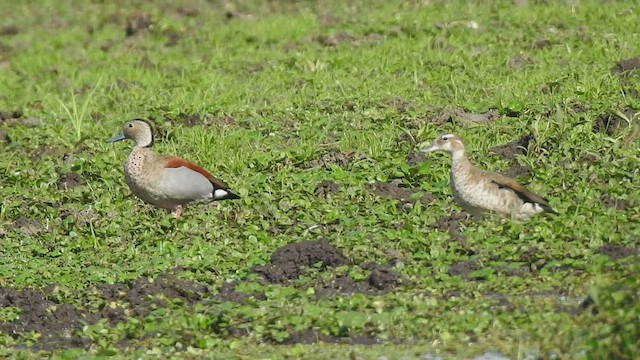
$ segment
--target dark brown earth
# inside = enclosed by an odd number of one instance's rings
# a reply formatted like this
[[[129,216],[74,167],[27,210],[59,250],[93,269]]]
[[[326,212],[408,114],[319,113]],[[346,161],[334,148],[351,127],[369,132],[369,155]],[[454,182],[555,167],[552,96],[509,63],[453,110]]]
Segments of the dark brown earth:
[[[532,66],[534,63],[532,59],[526,56],[518,54],[518,55],[514,56],[509,62],[509,67],[516,70],[519,70],[526,67]]]
[[[363,157],[359,155],[354,152],[341,152],[336,149],[329,149],[321,158],[310,161],[306,164],[306,168],[311,169],[319,169],[325,167],[330,164],[333,164],[339,166],[346,166],[357,160],[363,159]]]
[[[327,198],[340,192],[340,185],[330,180],[323,180],[317,184],[314,190],[315,195],[321,198]]]
[[[368,278],[368,285],[378,290],[387,291],[392,289],[402,282],[398,276],[389,266],[372,263],[363,265],[363,268],[371,271],[371,272]]]
[[[21,217],[14,221],[10,228],[18,232],[25,237],[31,237],[41,235],[49,231],[40,221],[26,218],[25,217]]]
[[[70,173],[63,174],[59,177],[58,184],[58,188],[62,190],[71,190],[81,186],[84,182],[84,178],[75,172],[68,172]]]
[[[614,65],[611,69],[611,73],[618,75],[630,75],[637,70],[640,66],[640,56],[635,58],[625,59],[620,61]]]
[[[317,264],[323,269],[347,264],[347,260],[341,252],[330,244],[327,240],[319,240],[315,241],[304,241],[287,245],[275,251],[271,256],[269,265],[255,267],[253,271],[262,276],[270,283],[283,283],[296,279],[303,273],[305,269],[313,266]]]
[[[533,44],[533,48],[538,49],[543,49],[548,47],[552,45],[552,42],[548,39],[540,39],[534,42],[536,43]]]
[[[531,145],[535,142],[535,138],[531,134],[527,134],[519,139],[509,142],[509,143],[491,148],[490,151],[500,156],[505,159],[510,160],[516,160],[518,155],[526,155],[530,145]]]
[[[183,270],[178,268],[161,274],[154,278],[143,277],[121,284],[97,284],[94,292],[64,292],[62,296],[55,285],[40,290],[27,288],[22,290],[0,287],[0,308],[13,307],[20,309],[21,315],[16,320],[0,324],[0,331],[18,337],[27,332],[33,331],[41,334],[41,339],[32,347],[45,350],[74,347],[87,348],[93,343],[73,330],[104,320],[112,326],[136,318],[140,319],[149,315],[155,309],[169,306],[168,300],[178,301],[188,306],[204,303],[219,302],[233,302],[242,304],[251,299],[260,301],[267,299],[264,293],[245,293],[235,289],[240,282],[225,282],[215,291],[210,285],[179,278],[174,274]],[[269,265],[254,267],[254,272],[260,275],[270,284],[288,284],[313,267],[323,272],[337,266],[353,266],[343,254],[326,240],[316,240],[285,245],[273,253]],[[370,274],[365,281],[355,281],[346,275],[318,276],[315,284],[316,297],[339,296],[356,293],[374,294],[388,292],[405,282],[387,265],[368,263],[360,266]],[[314,343],[319,341],[331,343],[369,345],[381,342],[376,337],[365,332],[357,334],[345,332],[331,335],[320,334],[310,329],[292,333],[283,340],[266,339],[278,344]],[[467,280],[482,280],[469,275],[481,267],[473,259],[452,264],[448,270],[449,276],[458,276]],[[630,248],[602,247],[601,252],[617,258],[633,255]],[[459,254],[472,256],[474,252],[466,246],[466,239],[455,235],[449,243],[456,243]],[[79,298],[81,304],[89,302],[103,304],[90,309],[83,310],[65,303],[65,298]],[[221,335],[233,337],[250,335],[246,329],[217,329],[213,327],[211,331],[219,331]],[[13,225],[22,229],[32,226],[33,220],[20,219]],[[535,249],[527,252],[525,256],[535,254]],[[498,306],[502,303],[498,298]],[[90,300],[83,297],[91,296]]]
[[[548,258],[547,251],[544,250],[535,246],[529,246],[520,256],[520,261],[524,263],[529,270],[532,271],[538,270],[544,267],[551,259]]]
[[[313,344],[319,342],[338,344],[361,345],[374,345],[382,342],[373,336],[361,335],[356,335],[350,336],[346,334],[342,337],[322,334],[312,330],[306,330],[308,331],[299,332],[291,334],[287,339],[278,343],[285,345],[291,345],[300,343],[303,344]]]
[[[163,31],[163,35],[166,37],[165,46],[170,47],[176,46],[180,41],[183,37],[182,33],[176,30],[172,29],[167,29]]]
[[[468,219],[468,215],[463,212],[456,212],[449,216],[443,216],[434,224],[432,226],[439,231],[444,232],[448,232],[452,234],[458,234],[460,231],[461,225]]]
[[[21,118],[23,115],[23,111],[19,109],[15,110],[0,110],[0,120],[2,121]]]
[[[500,117],[500,113],[496,110],[490,110],[484,113],[476,114],[478,113],[469,112],[463,109],[452,109],[448,110],[444,110],[431,119],[436,124],[443,124],[458,121],[464,124],[479,123],[483,123],[492,121],[496,120]]]
[[[175,9],[177,14],[187,17],[196,17],[200,14],[198,8],[194,7],[181,6]]]
[[[396,96],[388,99],[384,104],[385,107],[390,108],[396,110],[398,114],[404,114],[413,111],[417,110],[418,106],[416,104],[406,100],[400,97]]]
[[[317,240],[315,241],[307,241],[286,245],[273,253],[269,264],[255,267],[254,272],[262,276],[267,282],[275,284],[284,284],[297,279],[310,268],[317,266],[323,271],[331,267],[349,265],[348,261],[340,251],[334,247],[326,240]],[[389,266],[372,263],[368,263],[361,266],[361,268],[370,272],[367,281],[356,281],[345,275],[337,275],[329,277],[322,277],[316,285],[316,297],[320,298],[341,294],[386,292],[391,290],[403,282]]]
[[[449,268],[448,273],[451,276],[458,276],[464,279],[469,278],[470,274],[480,269],[479,263],[478,265],[476,261],[470,260],[466,260],[468,261],[463,261],[452,264]]]
[[[384,293],[392,290],[397,286],[405,283],[389,266],[372,263],[361,265],[362,269],[371,271],[366,282],[360,281],[356,281],[345,275],[339,275],[321,281],[315,288],[316,298],[320,299],[324,297],[341,296],[357,293],[370,294]]]
[[[411,166],[415,166],[420,164],[426,161],[427,158],[424,153],[423,153],[419,151],[410,151],[406,158],[407,164]]]
[[[187,114],[181,113],[178,115],[178,119],[182,124],[183,126],[188,127],[192,127],[197,125],[201,125],[202,119],[199,115],[195,114]]]
[[[334,34],[328,35],[318,35],[314,36],[312,40],[324,46],[330,47],[334,47],[347,42],[351,42],[355,40],[355,37],[345,32],[339,32]]]
[[[148,30],[151,24],[151,19],[149,15],[143,12],[134,12],[127,18],[127,22],[125,32],[127,37],[133,36],[141,32]]]
[[[15,25],[7,25],[0,27],[0,36],[11,36],[16,35],[21,32],[20,31],[19,27]]]
[[[624,199],[620,199],[616,198],[605,192],[606,193],[602,193],[601,198],[602,203],[608,208],[613,208],[617,210],[621,210],[623,211],[628,209],[632,207],[632,203],[628,200]]]
[[[400,187],[400,180],[396,179],[388,183],[380,182],[376,182],[367,186],[368,190],[376,195],[381,197],[399,200],[401,206],[405,206],[407,204],[412,204],[416,201],[412,199],[412,195],[423,192],[424,194],[417,199],[424,205],[427,205],[434,200],[434,197],[430,194],[418,189]]]
[[[511,167],[504,171],[501,171],[502,174],[510,178],[515,179],[521,177],[529,177],[531,174],[531,169],[526,166],[520,165],[516,163],[511,166]]]
[[[39,118],[31,116],[29,117],[23,118],[24,114],[22,110],[18,109],[16,110],[0,110],[0,120],[6,124],[12,126],[22,126],[30,128],[40,126],[42,122]]]
[[[603,133],[612,136],[618,131],[625,128],[629,127],[630,123],[626,120],[615,113],[611,112],[612,113],[605,113],[597,117],[593,126],[593,133]],[[631,123],[637,124],[638,120],[638,115],[640,112],[638,112],[634,109],[629,108],[622,111],[625,117],[631,121]]]
[[[448,249],[453,249],[453,253],[460,255],[471,256],[476,254],[476,251],[470,247],[466,238],[459,234],[451,233],[451,238],[447,241],[446,245]]]
[[[265,293],[255,293],[251,294],[237,291],[236,288],[238,282],[225,282],[220,288],[217,295],[213,298],[216,300],[222,302],[228,302],[245,303],[248,299],[253,298],[257,300],[266,300]]]
[[[11,140],[9,136],[5,131],[1,130],[0,131],[0,143],[10,144],[11,142]]]
[[[626,258],[632,256],[640,256],[640,249],[638,248],[626,247],[626,246],[610,244],[604,244],[599,250],[600,254],[608,256],[612,260],[618,260]]]
[[[103,284],[96,286],[104,305],[117,301],[125,302],[130,310],[126,312],[124,307],[103,306],[97,308],[94,312],[88,310],[82,311],[69,304],[64,304],[59,301],[56,288],[52,286],[41,290],[33,289],[16,290],[8,288],[0,287],[0,308],[13,307],[20,309],[21,313],[17,320],[0,324],[0,331],[17,337],[22,333],[33,331],[40,333],[41,337],[39,342],[35,347],[41,349],[65,348],[70,347],[86,347],[90,345],[90,340],[73,334],[72,330],[81,326],[85,323],[93,324],[105,318],[111,326],[124,321],[132,317],[143,317],[149,314],[154,307],[167,307],[166,301],[154,297],[161,295],[169,299],[177,299],[187,304],[192,304],[202,299],[205,294],[209,292],[208,288],[204,285],[180,279],[168,273],[159,276],[153,280],[143,277],[125,284]]]

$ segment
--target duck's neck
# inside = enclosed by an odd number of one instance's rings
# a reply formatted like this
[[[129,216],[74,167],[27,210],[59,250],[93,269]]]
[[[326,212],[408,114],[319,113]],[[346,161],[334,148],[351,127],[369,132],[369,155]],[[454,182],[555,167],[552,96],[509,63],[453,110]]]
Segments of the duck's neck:
[[[470,169],[471,165],[466,155],[465,150],[461,149],[452,152],[451,155],[452,161],[452,165],[451,169],[452,173],[456,173],[465,172]]]

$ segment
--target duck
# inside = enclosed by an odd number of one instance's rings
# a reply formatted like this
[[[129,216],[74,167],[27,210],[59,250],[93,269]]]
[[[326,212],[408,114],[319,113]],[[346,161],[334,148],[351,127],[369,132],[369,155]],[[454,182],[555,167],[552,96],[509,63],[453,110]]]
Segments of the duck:
[[[482,170],[473,165],[468,158],[463,140],[456,134],[451,133],[438,136],[431,145],[419,151],[429,153],[441,151],[449,153],[451,158],[450,185],[455,202],[475,219],[481,219],[486,213],[490,212],[521,221],[527,220],[536,214],[545,213],[558,214],[550,205],[548,200],[530,191],[514,180],[498,173]]]
[[[153,131],[149,123],[141,119],[134,119],[124,123],[121,133],[106,140],[108,144],[128,139],[134,141],[134,146],[124,164],[124,173],[126,182],[133,194],[144,202],[171,212],[176,219],[180,218],[184,208],[191,205],[217,201],[239,199],[240,197],[231,191],[227,184],[212,175],[200,166],[179,157],[160,154],[155,152],[152,148],[154,141]]]

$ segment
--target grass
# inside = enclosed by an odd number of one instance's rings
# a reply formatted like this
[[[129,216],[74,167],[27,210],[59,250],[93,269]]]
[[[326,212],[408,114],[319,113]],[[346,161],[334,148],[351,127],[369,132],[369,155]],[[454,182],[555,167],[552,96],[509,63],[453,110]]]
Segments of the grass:
[[[0,4],[7,21],[0,30],[0,109],[6,114],[19,109],[24,115],[0,123],[10,142],[0,142],[0,237],[2,241],[0,271],[0,354],[22,358],[55,357],[178,358],[424,358],[425,354],[465,359],[491,350],[511,358],[637,358],[640,354],[638,257],[640,233],[638,126],[625,110],[640,108],[638,75],[611,73],[617,62],[637,56],[637,9],[623,1],[515,5],[508,1],[336,2],[238,1],[225,6],[209,1],[118,3],[38,0]],[[466,140],[473,161],[487,169],[504,170],[516,164],[532,171],[520,181],[549,199],[559,216],[538,216],[523,224],[489,218],[463,224],[461,234],[451,234],[435,224],[454,221],[458,209],[452,202],[448,185],[449,160],[437,154],[415,163],[407,161],[419,146],[446,132],[456,132]],[[130,145],[104,143],[130,118],[149,118],[157,130],[156,150],[193,160],[230,184],[242,200],[188,208],[180,221],[131,197],[121,170]],[[325,238],[349,260],[336,267],[309,266],[296,278],[284,283],[265,282],[252,269],[269,263],[272,252],[288,244]],[[386,293],[370,287],[371,263],[388,265],[402,282]],[[370,184],[395,181],[417,192],[408,203],[374,195]],[[536,140],[512,161],[492,154],[489,150],[531,134]],[[496,121],[471,124],[442,115],[457,109],[467,113],[499,112]],[[609,133],[592,130],[603,113],[622,119],[620,128]],[[309,333],[344,344],[283,344]],[[338,191],[324,198],[314,192],[323,179],[336,183]],[[77,175],[83,183],[68,191],[58,185]],[[133,36],[126,36],[127,22],[146,23]],[[341,294],[339,280],[363,290]],[[435,201],[424,204],[417,199],[431,193]],[[229,283],[236,284],[231,296],[222,291]],[[41,120],[40,126],[29,126],[31,116]]]

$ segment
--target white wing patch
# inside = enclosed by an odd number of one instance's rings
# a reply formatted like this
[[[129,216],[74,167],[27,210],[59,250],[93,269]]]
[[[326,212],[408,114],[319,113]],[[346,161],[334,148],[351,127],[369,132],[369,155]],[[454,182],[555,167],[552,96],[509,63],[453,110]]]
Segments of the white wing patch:
[[[228,192],[222,189],[216,189],[214,192],[214,199],[219,199],[224,198],[228,196]]]

